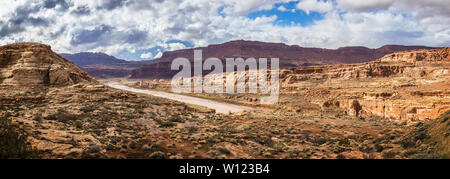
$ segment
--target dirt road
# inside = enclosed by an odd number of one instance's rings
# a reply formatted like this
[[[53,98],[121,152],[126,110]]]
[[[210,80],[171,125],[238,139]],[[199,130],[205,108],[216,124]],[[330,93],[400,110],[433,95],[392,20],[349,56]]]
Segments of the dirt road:
[[[132,92],[146,94],[158,97],[160,97],[181,102],[189,104],[192,104],[206,107],[211,109],[215,109],[217,114],[218,113],[226,113],[224,114],[246,111],[251,110],[253,109],[249,107],[230,104],[199,98],[188,96],[183,95],[164,92],[144,89],[139,89],[126,86],[123,85],[117,82],[106,82],[105,85],[113,88]]]

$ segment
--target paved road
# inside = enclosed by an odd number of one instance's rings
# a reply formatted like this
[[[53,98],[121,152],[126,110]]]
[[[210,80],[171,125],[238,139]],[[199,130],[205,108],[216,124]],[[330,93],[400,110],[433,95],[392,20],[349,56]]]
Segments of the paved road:
[[[189,104],[192,104],[206,107],[211,109],[215,109],[217,114],[218,113],[225,113],[225,114],[245,111],[252,110],[252,108],[248,107],[225,103],[194,97],[177,94],[170,93],[158,91],[143,89],[139,89],[126,86],[119,84],[121,83],[115,82],[106,82],[105,85],[113,88],[132,92],[146,94],[158,97],[160,97],[181,102]]]

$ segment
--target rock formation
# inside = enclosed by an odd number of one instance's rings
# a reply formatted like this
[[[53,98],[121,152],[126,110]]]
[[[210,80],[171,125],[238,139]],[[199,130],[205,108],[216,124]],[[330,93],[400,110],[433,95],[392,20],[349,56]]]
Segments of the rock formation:
[[[83,53],[70,54],[64,53],[60,55],[72,61],[77,65],[84,71],[90,75],[97,78],[117,78],[126,77],[130,75],[133,70],[138,68],[145,64],[149,63],[149,61],[128,61],[116,58],[116,57],[101,53],[81,52]]]
[[[257,110],[238,114],[216,115],[197,107],[146,95],[135,94],[109,88],[100,84],[79,69],[74,64],[52,52],[49,46],[29,43],[22,43],[0,47],[0,121],[10,120],[13,125],[26,130],[28,142],[40,152],[38,158],[100,158],[135,159],[156,158],[186,159],[201,158],[229,159],[236,158],[262,159],[303,158],[316,159],[327,158],[435,158],[435,156],[421,156],[429,151],[448,157],[448,126],[449,112],[441,116],[435,123],[408,136],[409,129],[414,129],[413,125],[399,124],[386,120],[349,120],[349,116],[338,113],[327,113],[328,108],[340,108],[349,114],[361,117],[376,115],[394,119],[417,119],[432,118],[449,108],[449,64],[448,55],[449,49],[412,51],[389,56],[374,62],[362,64],[307,67],[282,69],[281,105],[294,108],[300,106],[299,110],[287,111],[276,105],[269,108],[262,107]],[[253,103],[258,101],[255,96],[247,96],[238,99]],[[2,139],[2,149],[15,144]],[[156,88],[166,87],[159,85],[168,81],[155,80]],[[149,82],[138,82],[139,87],[151,87]]]
[[[348,115],[359,116],[369,116],[374,115],[397,120],[417,120],[434,119],[444,112],[450,109],[450,65],[450,48],[428,50],[417,50],[392,53],[372,62],[360,64],[344,65],[335,65],[295,68],[284,69],[280,72],[282,85],[282,93],[286,94],[290,94],[294,91],[301,95],[307,96],[311,101],[324,107],[336,106],[330,104],[335,104],[346,111]]]
[[[178,57],[183,57],[193,61],[193,54],[194,50],[202,50],[203,54],[203,61],[210,57],[216,57],[221,59],[241,57],[245,59],[252,57],[257,59],[262,58],[280,58],[280,67],[295,67],[319,65],[330,64],[346,64],[368,62],[372,61],[392,52],[417,49],[430,49],[430,47],[414,46],[387,45],[377,49],[371,49],[364,47],[344,47],[334,50],[330,49],[312,48],[306,48],[295,45],[290,46],[282,43],[268,43],[262,42],[237,40],[239,41],[231,41],[223,44],[213,45],[192,49],[186,49],[168,52],[164,53],[161,58],[153,60],[132,72],[131,78],[145,79],[154,78],[171,78],[178,72],[170,70],[171,62]]]
[[[87,83],[95,83],[95,80],[86,73],[78,68],[73,62],[60,56],[52,51],[50,46],[36,43],[17,43],[15,44],[6,45],[0,47],[0,85],[24,86],[41,85],[45,85],[49,86],[54,85],[69,85],[86,82]]]
[[[294,109],[291,111],[301,111],[305,106],[300,105],[303,99],[325,108],[341,108],[347,115],[362,117],[378,116],[389,119],[401,121],[408,121],[434,119],[444,112],[450,109],[450,48],[405,51],[389,54],[372,62],[357,64],[345,64],[290,68],[280,68],[280,96],[288,96],[287,100],[279,100],[282,105],[291,107],[298,106],[298,110]],[[217,75],[204,77],[210,80],[216,79]]]
[[[117,59],[116,57],[108,55],[104,53],[99,53],[83,52],[81,53],[69,54],[65,53],[59,54],[62,56],[68,59],[69,59],[77,65],[81,66],[96,65],[102,65],[121,64],[125,64],[129,62],[121,59]]]

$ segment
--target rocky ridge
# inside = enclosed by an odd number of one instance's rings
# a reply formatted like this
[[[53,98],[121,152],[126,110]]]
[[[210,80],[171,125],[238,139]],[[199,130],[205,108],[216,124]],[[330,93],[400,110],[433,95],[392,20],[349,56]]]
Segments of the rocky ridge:
[[[112,89],[66,70],[74,66],[55,55],[43,45],[37,45],[39,49],[44,49],[45,53],[35,53],[27,58],[36,60],[26,67],[21,63],[11,63],[23,58],[22,55],[6,55],[2,61],[2,72],[15,74],[11,68],[18,70],[30,69],[40,72],[39,66],[54,65],[64,66],[62,73],[68,73],[83,80],[66,80],[66,83],[48,83],[40,75],[22,77],[34,83],[18,83],[22,78],[13,75],[9,78],[2,76],[3,83],[0,87],[0,120],[8,119],[29,133],[28,141],[39,150],[39,158],[151,158],[155,159],[168,158],[176,159],[185,158],[327,158],[413,158],[420,157],[423,148],[425,152],[436,146],[425,143],[428,135],[420,131],[409,139],[404,137],[412,126],[394,123],[386,120],[354,120],[340,113],[328,113],[332,108],[348,98],[332,96],[337,93],[348,94],[368,94],[391,80],[397,80],[402,88],[404,81],[416,85],[425,84],[436,85],[437,90],[441,84],[430,78],[419,78],[415,81],[410,82],[403,79],[378,77],[356,78],[351,75],[347,78],[336,78],[336,83],[328,81],[320,74],[334,69],[306,68],[298,68],[295,73],[284,72],[284,79],[289,76],[296,76],[289,84],[283,81],[280,105],[262,110],[230,115],[194,112],[197,106],[189,106],[160,98],[130,93]],[[430,127],[430,131],[441,134],[440,138],[448,136],[447,124],[443,123],[436,129]],[[321,96],[329,101],[307,106],[314,99],[319,100]],[[33,45],[9,51],[32,51]],[[353,103],[356,109],[367,109],[364,103]],[[421,85],[417,90],[425,95],[435,93],[426,93]],[[387,88],[381,88],[381,97],[390,96],[385,94]],[[294,111],[286,110],[282,107],[299,108]],[[435,79],[445,81],[439,73]],[[364,113],[358,110],[357,116],[362,117]],[[438,68],[445,68],[442,63],[437,63]],[[41,72],[53,74],[44,68]],[[290,88],[302,90],[292,91],[285,91]],[[361,100],[359,95],[352,99]],[[448,122],[448,117],[440,119]],[[22,54],[20,53],[2,53],[6,54]],[[80,71],[74,67],[74,72]],[[289,71],[296,69],[283,69]]]
[[[281,73],[282,89],[284,94],[289,94],[293,91],[298,91],[295,93],[307,96],[313,102],[325,107],[335,106],[344,109],[348,114],[356,116],[367,116],[374,115],[397,120],[417,120],[434,119],[444,112],[450,109],[450,80],[450,55],[449,57],[450,48],[430,50],[417,50],[393,53],[385,56],[373,62],[366,63],[362,64],[323,66],[300,68],[284,69]]]
[[[307,101],[313,104],[317,104],[323,108],[338,108],[344,111],[347,115],[359,117],[367,117],[376,116],[402,122],[421,121],[434,119],[446,111],[450,109],[450,58],[449,54],[450,48],[428,50],[415,50],[392,53],[372,62],[356,64],[345,64],[290,68],[280,68],[280,106],[286,107],[293,111],[301,111],[307,108],[301,101]],[[140,82],[140,87],[151,86],[158,89],[170,86],[151,82]],[[241,95],[234,98],[248,100],[250,105],[259,103],[258,98]],[[206,80],[214,81],[219,74],[205,76]],[[245,73],[238,74],[237,79],[245,78]],[[215,97],[221,97],[229,99],[233,96],[217,95]]]
[[[262,58],[280,58],[280,67],[286,68],[289,67],[295,67],[321,65],[332,64],[347,64],[369,62],[382,57],[387,54],[394,52],[417,49],[432,49],[431,47],[417,46],[386,45],[376,49],[370,49],[366,47],[344,47],[336,49],[309,48],[301,47],[297,45],[288,45],[281,43],[271,43],[252,41],[237,40],[221,44],[211,45],[203,47],[173,51],[163,53],[162,57],[151,61],[147,64],[133,71],[130,77],[136,79],[147,79],[170,78],[178,72],[170,70],[171,62],[178,57],[183,57],[193,61],[193,54],[194,50],[202,50],[204,60],[210,57],[215,57],[224,60],[227,58],[241,57],[245,59],[252,57],[257,59]]]
[[[43,85],[71,85],[79,83],[96,83],[95,80],[86,73],[78,68],[73,62],[60,56],[52,51],[50,46],[36,43],[17,43],[0,47],[0,85],[16,85],[20,86]]]

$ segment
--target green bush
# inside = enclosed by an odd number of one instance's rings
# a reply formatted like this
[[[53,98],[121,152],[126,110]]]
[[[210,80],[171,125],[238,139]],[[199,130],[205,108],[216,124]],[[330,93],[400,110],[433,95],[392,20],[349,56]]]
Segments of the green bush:
[[[8,116],[2,116],[0,119],[0,159],[19,159],[38,158],[38,151],[34,148],[27,142],[28,134],[22,129],[12,123]]]

